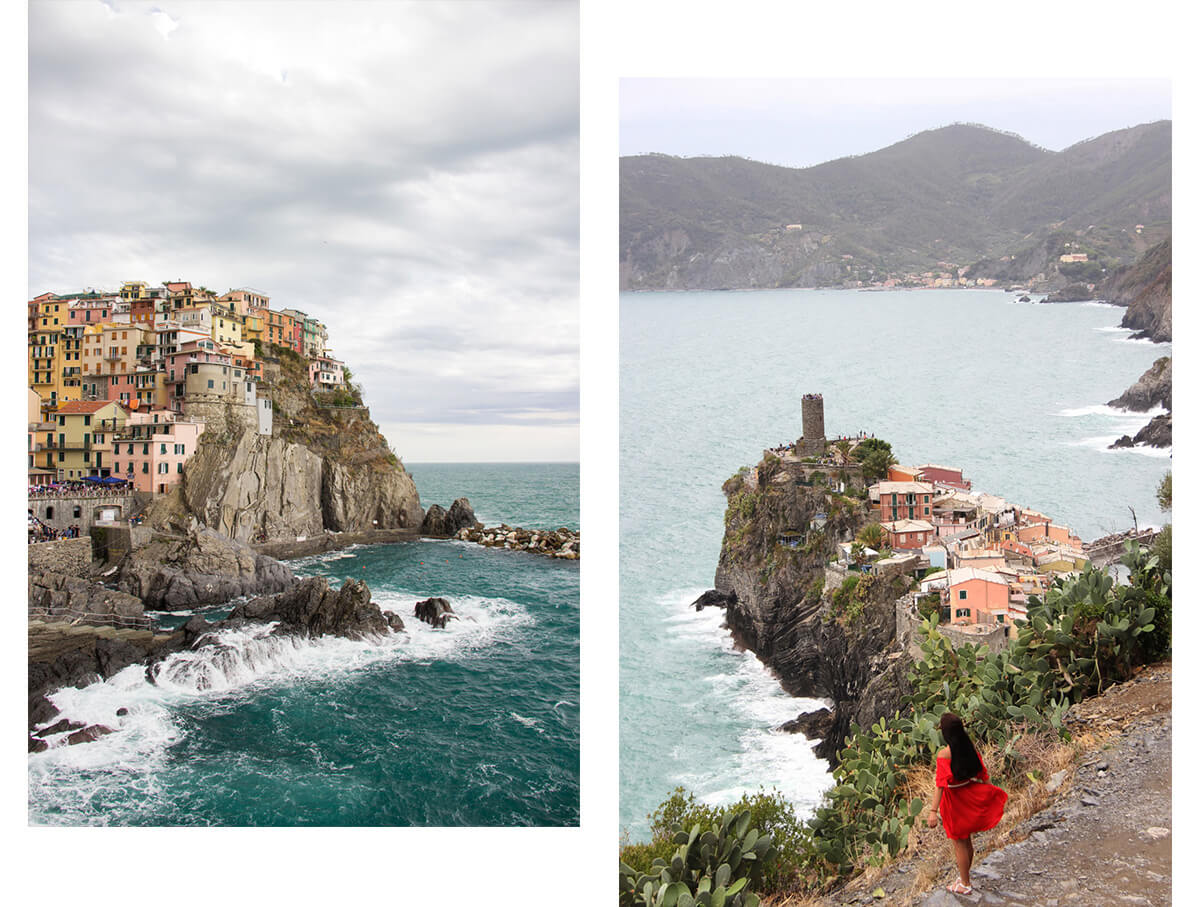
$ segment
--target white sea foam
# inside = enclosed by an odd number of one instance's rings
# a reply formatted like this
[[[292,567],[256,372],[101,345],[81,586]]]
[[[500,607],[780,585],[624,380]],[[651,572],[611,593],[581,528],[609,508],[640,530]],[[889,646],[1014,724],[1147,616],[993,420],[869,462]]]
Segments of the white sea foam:
[[[724,613],[720,608],[705,608],[697,612],[690,604],[705,590],[696,588],[676,590],[659,598],[665,612],[666,633],[686,647],[721,653],[720,670],[703,676],[694,701],[684,707],[731,716],[742,726],[736,737],[736,746],[729,746],[717,757],[677,774],[673,780],[695,792],[701,800],[721,807],[761,787],[777,790],[804,814],[812,810],[831,781],[828,764],[812,753],[814,742],[801,735],[777,731],[778,726],[802,713],[829,704],[820,700],[791,697],[754,653],[738,649],[729,630],[723,629]]]
[[[1072,418],[1076,417],[1096,415],[1105,416],[1124,416],[1127,414],[1122,410],[1102,404],[1098,404],[1082,407],[1062,410],[1058,411],[1058,415]]]
[[[1082,303],[1082,306],[1087,307],[1119,308],[1123,308],[1122,307],[1112,303],[1095,300],[1090,300]]]
[[[174,707],[192,700],[218,701],[222,697],[235,697],[256,686],[291,682],[297,678],[333,678],[386,660],[428,662],[464,658],[499,641],[532,620],[523,607],[505,599],[462,596],[454,599],[454,610],[462,619],[450,622],[445,629],[432,628],[412,616],[414,602],[424,596],[376,595],[380,606],[403,616],[406,630],[370,640],[351,640],[335,637],[305,638],[269,635],[273,624],[217,631],[215,644],[171,655],[148,672],[143,666],[133,665],[106,680],[81,688],[65,687],[48,697],[61,712],[53,718],[107,726],[117,731],[91,743],[73,746],[56,745],[29,758],[32,785],[42,776],[60,772],[102,768],[139,774],[153,770],[165,747],[179,739],[182,732],[173,715]],[[128,715],[117,718],[117,709],[128,708]],[[66,743],[61,734],[49,742]]]

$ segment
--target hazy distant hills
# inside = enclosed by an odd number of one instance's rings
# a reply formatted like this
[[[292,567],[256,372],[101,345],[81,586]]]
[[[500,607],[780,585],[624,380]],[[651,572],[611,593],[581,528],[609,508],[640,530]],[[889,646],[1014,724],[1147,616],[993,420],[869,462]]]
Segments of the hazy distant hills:
[[[735,157],[695,158],[647,155],[621,158],[621,289],[709,289],[762,287],[882,285],[889,278],[911,286],[937,277],[973,281],[1034,282],[1049,288],[1071,282],[1100,280],[1108,269],[1131,261],[1170,233],[1171,122],[1163,121],[1110,133],[1055,153],[1037,147],[1017,136],[980,126],[959,124],[925,132],[878,151],[802,169],[779,167]],[[1087,254],[1088,262],[1059,263],[1062,253]]]

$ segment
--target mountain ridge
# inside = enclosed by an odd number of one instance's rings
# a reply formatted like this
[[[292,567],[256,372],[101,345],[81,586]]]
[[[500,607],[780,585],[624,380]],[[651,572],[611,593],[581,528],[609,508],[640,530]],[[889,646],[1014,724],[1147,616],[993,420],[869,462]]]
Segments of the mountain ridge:
[[[620,158],[620,289],[735,289],[765,287],[882,285],[888,278],[910,286],[924,271],[935,270],[957,283],[962,268],[975,270],[969,280],[1007,280],[1003,273],[1013,258],[1029,248],[1041,248],[1057,230],[1100,270],[1130,262],[1170,231],[1170,121],[1163,120],[1099,136],[1054,153],[1017,136],[981,125],[953,124],[920,133],[876,151],[801,168],[789,168],[733,156],[684,158],[655,154]],[[1035,256],[1041,270],[1021,276],[1028,282],[1041,275],[1048,286],[1078,278],[1079,267],[1060,275],[1050,249]]]

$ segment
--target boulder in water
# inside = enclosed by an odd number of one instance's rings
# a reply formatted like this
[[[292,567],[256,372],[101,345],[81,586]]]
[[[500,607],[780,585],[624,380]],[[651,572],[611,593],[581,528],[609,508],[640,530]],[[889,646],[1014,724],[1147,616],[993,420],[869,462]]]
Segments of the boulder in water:
[[[228,620],[233,626],[248,620],[279,621],[284,632],[301,631],[311,636],[332,635],[355,639],[387,633],[391,626],[378,605],[370,600],[370,590],[362,580],[347,579],[340,590],[332,590],[326,577],[311,577],[303,580],[286,592],[255,598],[234,608]]]
[[[436,597],[417,602],[414,608],[414,615],[419,619],[436,628],[444,628],[451,618],[458,619],[448,601],[440,597]]]
[[[114,733],[114,729],[101,725],[93,725],[71,734],[67,737],[67,745],[73,745],[88,742],[92,742],[102,736],[109,734]]]

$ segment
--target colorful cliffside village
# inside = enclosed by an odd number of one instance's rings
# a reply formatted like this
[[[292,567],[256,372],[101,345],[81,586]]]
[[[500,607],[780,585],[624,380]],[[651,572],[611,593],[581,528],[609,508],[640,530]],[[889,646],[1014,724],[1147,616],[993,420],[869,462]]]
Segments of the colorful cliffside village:
[[[826,484],[836,494],[865,489],[873,521],[854,540],[840,543],[828,579],[835,580],[857,573],[905,573],[913,576],[920,590],[912,596],[912,611],[939,612],[941,623],[974,634],[989,634],[1026,616],[1029,595],[1043,596],[1056,577],[1081,571],[1089,561],[1083,542],[1070,528],[1037,511],[1018,506],[992,494],[976,491],[958,468],[932,464],[905,466],[886,462],[876,468],[884,475],[869,485],[864,473],[870,460],[856,455],[856,448],[877,450],[880,443],[865,433],[831,440],[824,437],[823,401],[820,394],[808,394],[802,399],[804,436],[793,445],[782,445],[763,453],[777,459],[783,470],[801,484]],[[803,532],[782,532],[781,544],[799,545]],[[825,514],[817,513],[815,527],[824,525]]]
[[[177,486],[205,428],[205,416],[219,407],[266,436],[273,432],[271,400],[258,392],[264,364],[292,354],[305,359],[313,392],[334,394],[346,388],[346,370],[327,348],[328,332],[321,322],[296,309],[273,309],[266,294],[243,287],[220,295],[182,280],[154,286],[132,280],[115,292],[44,293],[28,302],[29,385],[28,482],[44,494],[52,485],[76,490],[93,486],[152,495],[168,493]]]

